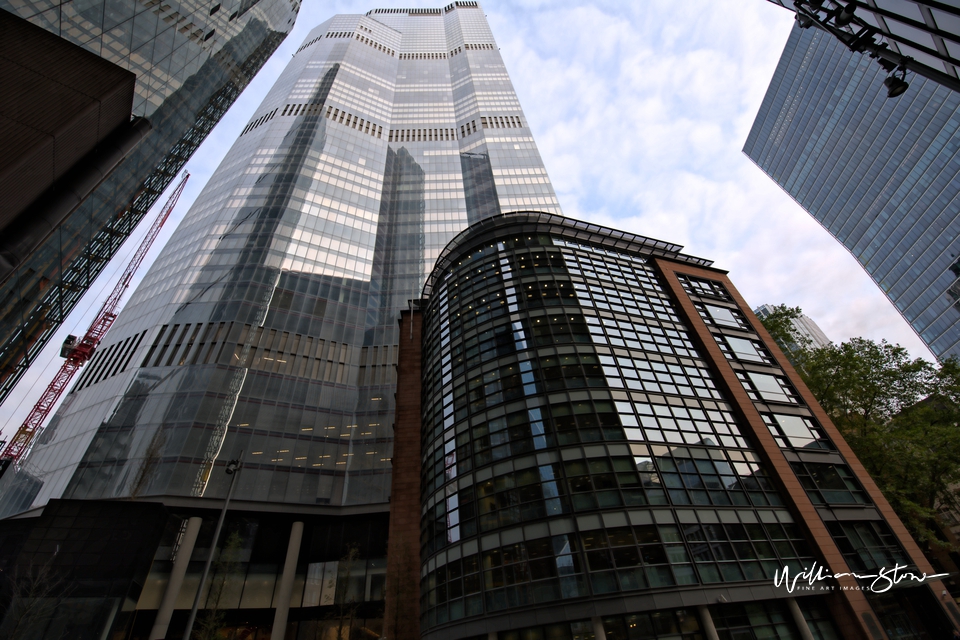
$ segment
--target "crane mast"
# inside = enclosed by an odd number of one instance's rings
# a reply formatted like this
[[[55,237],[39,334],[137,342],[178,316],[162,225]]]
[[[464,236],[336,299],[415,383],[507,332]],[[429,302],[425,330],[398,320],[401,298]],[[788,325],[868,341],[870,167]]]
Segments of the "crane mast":
[[[18,462],[26,452],[36,435],[40,433],[48,416],[78,370],[91,359],[100,342],[115,320],[121,299],[163,225],[176,205],[190,174],[184,171],[183,176],[150,228],[118,281],[84,335],[78,342],[74,336],[68,336],[61,350],[61,356],[66,358],[56,374],[0,456],[0,474],[13,462]]]

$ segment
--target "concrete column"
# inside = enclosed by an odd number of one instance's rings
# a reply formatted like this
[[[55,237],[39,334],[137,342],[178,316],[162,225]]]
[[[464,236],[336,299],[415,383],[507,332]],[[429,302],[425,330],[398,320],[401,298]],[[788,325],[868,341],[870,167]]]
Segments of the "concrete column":
[[[163,640],[166,635],[172,614],[176,604],[203,519],[199,517],[190,517],[188,521],[178,549],[168,584],[163,597],[156,619],[149,636],[150,640]]]
[[[706,605],[700,605],[698,608],[698,612],[703,629],[704,634],[707,640],[720,640],[712,619],[709,609]]]
[[[812,633],[795,598],[787,598],[787,603],[794,620],[799,630],[800,634],[802,640],[815,640]]]
[[[602,621],[600,617],[592,617],[591,620],[594,632],[595,640],[606,640],[605,630],[603,626]]]
[[[284,640],[293,585],[302,537],[304,524],[300,521],[293,522],[285,561],[278,591],[275,615],[271,635],[272,640]]]

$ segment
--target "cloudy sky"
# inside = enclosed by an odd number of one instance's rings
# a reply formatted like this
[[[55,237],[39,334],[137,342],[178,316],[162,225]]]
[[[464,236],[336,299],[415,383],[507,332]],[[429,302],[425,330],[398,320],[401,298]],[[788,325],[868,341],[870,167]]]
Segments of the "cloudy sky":
[[[566,215],[681,244],[686,252],[714,260],[716,266],[726,270],[750,304],[777,303],[799,306],[836,342],[859,335],[903,344],[917,357],[933,357],[855,261],[837,242],[742,154],[742,148],[792,25],[792,13],[762,0],[652,0],[585,3],[559,0],[487,0],[482,4]],[[405,3],[305,1],[294,30],[188,163],[192,176],[176,210],[141,269],[141,276],[257,107],[269,87],[312,28],[335,13],[363,13],[380,6],[442,6],[445,1]],[[66,333],[81,335],[142,237],[143,227],[131,239],[65,324],[0,411],[4,437],[10,437],[62,362],[56,355]]]

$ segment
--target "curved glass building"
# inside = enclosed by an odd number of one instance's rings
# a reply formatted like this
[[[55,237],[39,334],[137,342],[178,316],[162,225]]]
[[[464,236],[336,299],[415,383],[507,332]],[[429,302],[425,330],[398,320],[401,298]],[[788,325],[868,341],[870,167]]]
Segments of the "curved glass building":
[[[724,275],[707,261],[681,254],[681,247],[564,218],[481,7],[464,0],[440,8],[388,9],[332,17],[311,31],[233,144],[27,458],[0,477],[0,515],[19,515],[0,521],[0,571],[48,566],[74,587],[32,633],[36,637],[182,638],[194,598],[220,637],[305,640],[618,639],[750,637],[874,637],[871,630],[909,623],[934,634],[946,631],[945,614],[926,584],[870,599],[851,576],[830,583],[836,591],[797,591],[775,583],[776,575],[822,565],[837,571],[895,563],[932,573],[889,507]],[[220,540],[213,533],[227,496],[232,497]],[[201,567],[218,548],[210,579],[200,588]],[[8,637],[16,616],[5,616],[0,636]]]
[[[707,261],[682,254],[678,246],[543,213],[520,213],[489,218],[462,233],[446,248],[425,287],[422,308],[421,514],[420,618],[423,638],[758,638],[863,637],[904,617],[919,630],[949,629],[949,622],[927,585],[899,592],[896,599],[853,589],[857,581],[844,577],[828,589],[790,590],[774,583],[785,567],[793,575],[818,564],[834,571],[859,571],[892,563],[926,565],[924,559],[877,489],[724,274]],[[416,426],[398,418],[398,432]]]

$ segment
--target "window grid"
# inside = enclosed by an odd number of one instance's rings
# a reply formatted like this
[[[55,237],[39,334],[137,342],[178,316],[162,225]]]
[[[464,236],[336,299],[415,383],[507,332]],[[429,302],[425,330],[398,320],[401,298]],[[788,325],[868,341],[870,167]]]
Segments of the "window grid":
[[[909,567],[913,564],[907,556],[885,522],[879,521],[854,521],[852,522],[828,522],[827,527],[852,571],[859,572],[871,572],[881,568],[891,568],[896,564]]]
[[[610,617],[603,617],[602,622],[607,640],[702,640],[700,624],[697,615],[693,610],[679,609]]]
[[[707,584],[770,580],[786,565],[794,572],[814,561],[798,527],[792,523],[769,521],[739,522],[734,518],[721,523],[711,511],[711,516],[678,524],[649,524],[606,527],[515,542],[453,560],[427,573],[421,582],[422,612],[428,626],[472,615],[578,597],[695,584]]]
[[[781,505],[782,501],[777,491],[768,478],[756,455],[749,451],[712,450],[708,452],[702,449],[672,448],[661,446],[652,446],[653,459],[660,474],[660,478],[672,504],[719,505],[753,505],[758,506]]]
[[[692,296],[717,298],[725,301],[734,302],[732,298],[722,283],[714,281],[696,278],[683,274],[677,274],[678,279],[687,294]]]
[[[618,402],[617,406],[628,440],[643,440],[653,443],[664,442],[674,444],[684,444],[749,449],[750,445],[743,436],[733,415],[725,403],[709,403],[705,402],[677,404],[664,404],[664,400],[646,402]]]
[[[791,462],[790,464],[813,503],[818,505],[835,504],[870,504],[871,502],[847,466],[842,464],[837,464],[802,462]]]
[[[712,304],[707,304],[702,302],[694,301],[694,306],[707,326],[718,327],[724,327],[752,331],[752,328],[740,310],[735,307]]]
[[[606,356],[600,355],[599,359],[610,387],[625,387],[631,390],[708,399],[722,399],[705,364],[699,361],[689,364],[670,364],[662,362],[631,358],[623,356]]]
[[[724,355],[728,360],[750,363],[764,364],[775,366],[776,363],[763,345],[759,341],[723,335],[714,334],[714,338]]]
[[[835,450],[825,431],[810,417],[763,413],[761,416],[774,438],[781,449],[812,449]]]
[[[718,635],[722,638],[778,638],[782,640],[798,640],[800,636],[796,626],[784,602],[775,600],[771,601],[744,603],[735,603],[711,606],[711,613]]]
[[[487,548],[478,553],[484,572],[480,592],[464,593],[463,582],[448,589],[446,569],[426,571],[423,594],[424,627],[473,615],[594,593],[662,588],[682,584],[767,580],[785,564],[800,570],[809,553],[793,524],[789,533],[767,534],[763,512],[783,504],[715,383],[657,276],[644,258],[543,235],[523,235],[522,231],[464,252],[434,286],[425,317],[424,364],[422,556],[429,567],[475,551],[481,539]],[[598,510],[609,527],[611,510],[650,507],[677,507],[670,517],[673,537],[660,538],[646,551],[631,520],[629,545],[622,532],[592,531]],[[570,576],[557,573],[555,558],[517,547],[563,532],[553,528],[558,521],[578,522],[579,535],[569,528],[563,536]],[[727,533],[715,515],[724,507],[745,533]],[[533,574],[528,559],[556,572]],[[732,319],[738,317],[728,301],[716,300]]]
[[[618,507],[651,505],[780,506],[783,502],[755,454],[749,451],[727,451],[694,449],[632,444],[633,455],[575,459],[499,474],[495,477],[464,486],[458,490],[452,485],[434,505],[426,509],[422,521],[423,556],[427,556],[462,539],[509,526],[564,514],[587,512]],[[449,464],[453,456],[447,455],[438,465]]]

